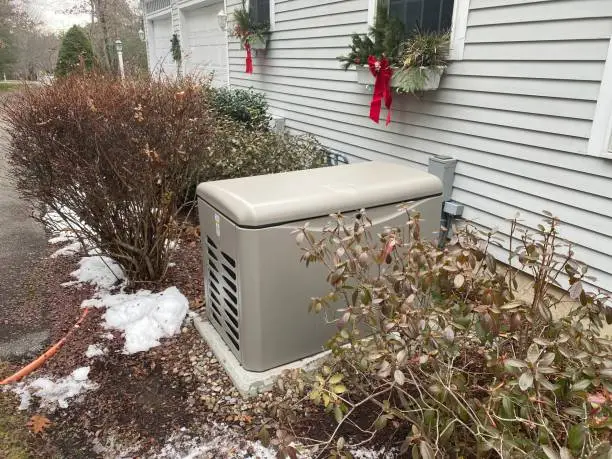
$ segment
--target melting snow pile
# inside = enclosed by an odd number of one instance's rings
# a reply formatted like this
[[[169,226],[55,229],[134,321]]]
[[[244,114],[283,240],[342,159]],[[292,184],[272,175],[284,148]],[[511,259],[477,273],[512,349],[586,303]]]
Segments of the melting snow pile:
[[[61,284],[63,286],[68,286],[86,283],[96,286],[96,290],[101,291],[108,291],[125,279],[125,275],[120,265],[110,258],[105,256],[94,255],[82,258],[79,262],[79,268],[70,274],[78,280]]]
[[[75,397],[84,391],[96,389],[98,385],[88,380],[89,367],[82,367],[75,370],[68,376],[54,381],[49,378],[39,378],[29,382],[17,384],[12,390],[20,396],[21,401],[19,409],[24,410],[28,408],[30,404],[32,396],[40,398],[42,407],[56,408],[56,405],[62,408],[68,407],[68,400]]]
[[[145,351],[160,344],[159,340],[166,337],[170,337],[179,332],[183,321],[188,311],[188,299],[175,287],[171,287],[160,293],[153,293],[144,289],[132,294],[119,293],[115,295],[107,294],[100,297],[84,301],[81,307],[106,307],[107,311],[103,316],[105,328],[117,329],[123,331],[125,338],[124,352],[130,354]]]

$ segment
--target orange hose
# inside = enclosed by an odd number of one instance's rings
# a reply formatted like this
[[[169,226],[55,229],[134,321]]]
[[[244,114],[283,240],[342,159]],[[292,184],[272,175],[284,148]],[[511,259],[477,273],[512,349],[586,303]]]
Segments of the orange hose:
[[[11,376],[0,382],[0,385],[3,385],[18,381],[22,378],[28,375],[41,366],[54,355],[55,355],[73,333],[78,329],[85,319],[89,312],[89,308],[86,308],[79,319],[63,338],[56,343],[43,354],[20,370]]]

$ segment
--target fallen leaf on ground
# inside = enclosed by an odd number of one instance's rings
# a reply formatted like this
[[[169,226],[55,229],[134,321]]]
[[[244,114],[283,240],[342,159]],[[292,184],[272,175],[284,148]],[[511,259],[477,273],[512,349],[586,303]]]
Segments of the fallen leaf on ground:
[[[27,425],[33,433],[40,433],[42,432],[51,426],[51,421],[47,417],[40,415],[33,415]]]

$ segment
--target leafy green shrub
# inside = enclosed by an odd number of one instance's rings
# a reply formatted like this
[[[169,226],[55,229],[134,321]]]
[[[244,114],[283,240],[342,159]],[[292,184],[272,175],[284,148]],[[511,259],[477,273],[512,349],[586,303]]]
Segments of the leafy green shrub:
[[[307,392],[311,401],[332,413],[339,425],[328,440],[320,444],[331,449],[333,457],[351,457],[344,447],[349,443],[340,437],[343,427],[362,434],[357,440],[367,442],[378,435],[402,435],[397,443],[401,453],[408,452],[412,458],[456,457],[536,457],[540,458],[609,457],[612,428],[612,342],[600,336],[605,320],[612,323],[612,309],[606,306],[609,296],[585,291],[583,282],[591,280],[586,268],[573,260],[573,251],[558,237],[558,219],[551,217],[535,232],[521,228],[516,219],[511,222],[511,235],[521,240],[517,248],[510,246],[511,260],[534,276],[532,294],[525,302],[517,297],[516,269],[497,267],[487,248],[498,243],[493,234],[483,234],[468,226],[454,237],[450,246],[441,250],[432,242],[420,240],[418,216],[412,217],[404,228],[391,228],[379,235],[370,234],[367,214],[352,221],[337,215],[318,241],[306,227],[298,230],[297,239],[306,262],[323,262],[329,269],[330,294],[312,301],[311,308],[317,312],[336,309],[338,332],[329,344],[333,356],[317,375],[305,378],[289,378],[281,383],[299,393]],[[571,286],[564,295],[557,295],[552,287],[563,273]],[[552,311],[569,297],[572,301],[568,314],[554,320]]]
[[[211,111],[202,99],[201,86],[187,78],[180,81],[132,80],[120,81],[99,76],[80,76],[74,74],[39,88],[26,87],[5,106],[4,115],[12,140],[8,152],[13,174],[24,197],[59,213],[77,233],[121,264],[132,281],[158,280],[166,273],[171,240],[176,240],[179,230],[175,221],[186,199],[181,193],[201,161],[201,154],[212,142],[214,127]]]
[[[306,135],[298,136],[264,130],[252,130],[245,124],[228,119],[216,119],[214,141],[202,152],[201,161],[190,182],[191,186],[188,193],[192,202],[195,197],[195,187],[201,182],[275,173],[320,167],[326,165],[327,157],[327,151],[314,137]]]
[[[253,129],[267,130],[270,120],[268,113],[268,104],[264,95],[251,89],[247,90],[243,89],[223,88],[210,90],[210,95],[212,107],[220,114],[245,124],[248,128]]]
[[[65,76],[77,69],[83,71],[92,69],[94,62],[94,55],[91,43],[89,39],[84,32],[79,26],[74,25],[66,33],[62,41],[59,53],[55,72],[56,76]]]

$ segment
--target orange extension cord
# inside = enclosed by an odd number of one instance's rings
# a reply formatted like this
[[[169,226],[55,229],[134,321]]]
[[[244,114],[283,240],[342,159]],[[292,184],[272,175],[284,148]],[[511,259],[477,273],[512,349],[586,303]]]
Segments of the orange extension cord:
[[[39,357],[17,372],[16,373],[0,382],[0,385],[3,385],[15,382],[28,375],[41,366],[48,360],[57,353],[60,348],[64,345],[67,340],[81,325],[89,313],[89,309],[86,308],[79,319],[66,335]]]

